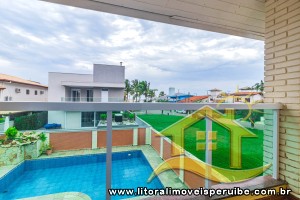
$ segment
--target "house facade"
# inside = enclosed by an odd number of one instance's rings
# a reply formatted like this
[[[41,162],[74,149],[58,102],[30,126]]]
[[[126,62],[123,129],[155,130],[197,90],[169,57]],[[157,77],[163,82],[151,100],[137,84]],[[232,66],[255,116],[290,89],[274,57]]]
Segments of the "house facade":
[[[49,102],[74,102],[78,103],[83,102],[124,102],[125,74],[125,67],[123,66],[112,65],[94,64],[93,69],[93,74],[79,74],[71,73],[49,72],[48,79],[49,87],[48,98]],[[58,123],[62,125],[62,128],[73,129],[97,127],[100,117],[100,112],[74,112],[52,111],[48,115],[48,123]]]
[[[0,74],[0,102],[9,101],[47,101],[48,86],[40,84],[40,83],[28,80],[23,79],[18,77],[4,74]]]

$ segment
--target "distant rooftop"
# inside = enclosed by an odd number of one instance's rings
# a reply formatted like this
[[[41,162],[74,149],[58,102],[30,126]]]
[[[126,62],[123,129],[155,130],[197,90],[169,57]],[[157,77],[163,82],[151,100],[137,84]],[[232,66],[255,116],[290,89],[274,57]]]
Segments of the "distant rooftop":
[[[202,96],[195,96],[187,98],[183,100],[179,101],[179,103],[184,103],[195,102],[203,100],[209,98],[209,95],[204,95]]]
[[[43,85],[38,82],[27,80],[14,76],[4,74],[0,74],[0,81],[12,82],[17,83],[30,85],[42,87],[47,88],[49,87],[45,85]],[[3,89],[5,89],[4,87]]]
[[[231,95],[238,96],[251,96],[259,94],[262,94],[262,92],[234,92],[236,93],[232,93]]]

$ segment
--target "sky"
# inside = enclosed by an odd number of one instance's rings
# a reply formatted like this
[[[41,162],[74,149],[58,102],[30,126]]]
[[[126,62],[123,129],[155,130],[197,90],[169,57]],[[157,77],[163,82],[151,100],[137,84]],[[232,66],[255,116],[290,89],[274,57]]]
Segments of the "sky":
[[[264,43],[260,41],[206,31],[138,19],[49,3],[35,0],[0,0],[0,73],[12,75],[46,84],[48,83],[48,72],[92,73],[93,63],[119,65],[121,61],[125,66],[125,78],[132,79],[146,80],[151,83],[151,87],[168,93],[168,87],[175,87],[176,91],[200,95],[206,94],[208,89],[217,88],[226,91],[235,91],[237,87],[251,86],[263,79],[264,52]]]

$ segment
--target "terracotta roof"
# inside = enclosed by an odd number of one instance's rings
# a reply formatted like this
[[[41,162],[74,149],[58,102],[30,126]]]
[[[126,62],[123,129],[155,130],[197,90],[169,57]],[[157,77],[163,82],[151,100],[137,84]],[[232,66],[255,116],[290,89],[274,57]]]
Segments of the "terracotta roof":
[[[260,92],[235,92],[237,93],[233,93],[230,95],[239,96],[251,96],[259,94],[263,94]]]
[[[183,100],[179,101],[179,103],[191,103],[202,100],[206,99],[210,96],[206,95],[203,95],[205,96],[195,96],[187,98]]]
[[[7,89],[5,87],[1,86],[0,85],[0,90],[2,90]]]
[[[207,90],[210,91],[222,91],[222,90],[215,88],[213,89]]]
[[[0,72],[0,81],[12,82],[17,83],[30,85],[37,86],[41,87],[48,88],[48,86],[40,84],[40,83],[28,80],[27,80],[17,77],[4,74],[1,74]]]

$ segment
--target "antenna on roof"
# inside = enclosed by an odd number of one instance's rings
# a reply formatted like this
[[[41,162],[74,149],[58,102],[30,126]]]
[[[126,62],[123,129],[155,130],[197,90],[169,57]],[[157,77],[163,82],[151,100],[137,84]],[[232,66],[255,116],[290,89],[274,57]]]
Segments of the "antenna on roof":
[[[120,66],[122,66],[122,63],[124,62],[120,62]]]

